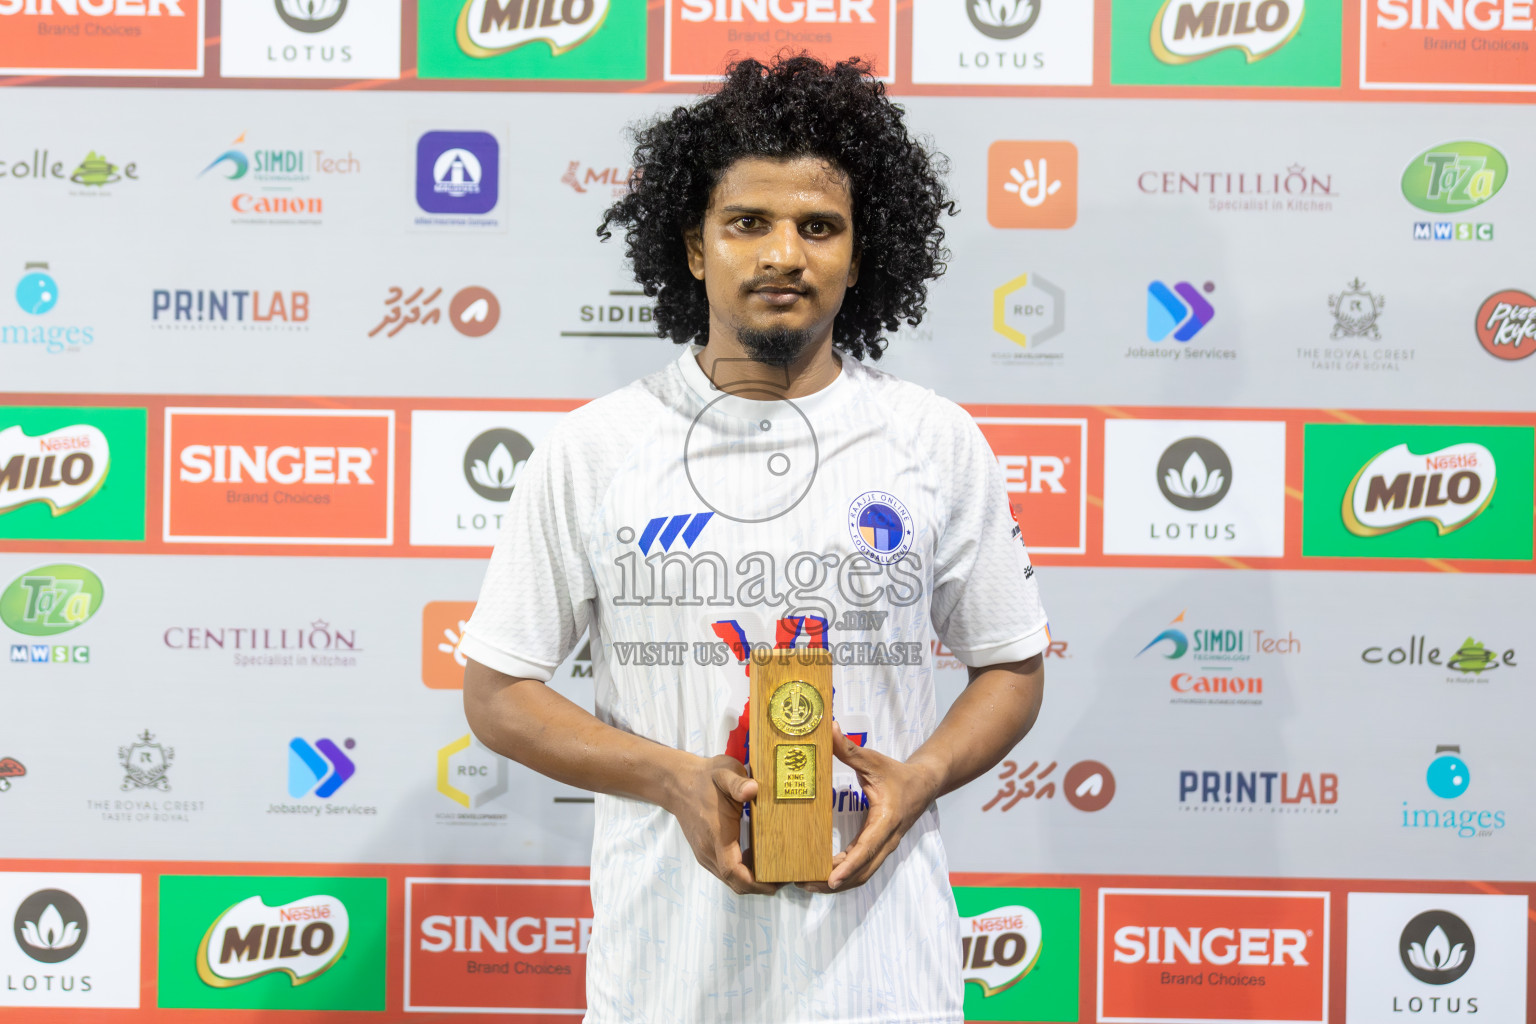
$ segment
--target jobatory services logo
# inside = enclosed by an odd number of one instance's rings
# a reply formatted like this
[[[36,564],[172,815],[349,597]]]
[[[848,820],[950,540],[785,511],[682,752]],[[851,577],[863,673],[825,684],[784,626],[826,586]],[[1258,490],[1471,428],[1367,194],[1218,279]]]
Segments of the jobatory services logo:
[[[1076,810],[1089,813],[1101,810],[1111,802],[1116,792],[1115,776],[1108,766],[1096,760],[1084,760],[1071,765],[1063,774],[1057,775],[1059,761],[1053,760],[1043,765],[1037,758],[1022,767],[1016,759],[1008,758],[1002,763],[997,774],[1000,785],[997,792],[980,807],[983,813],[992,812],[1007,813],[1025,801],[1051,801],[1059,795]]]
[[[1316,556],[1531,559],[1532,541],[1528,515],[1532,500],[1533,431],[1530,427],[1448,426],[1353,424],[1306,424],[1302,554]]]
[[[1484,350],[1499,359],[1509,361],[1521,360],[1536,352],[1536,298],[1524,290],[1506,289],[1489,296],[1483,301],[1477,313],[1475,328],[1477,337]]]
[[[468,661],[459,649],[465,630],[475,607],[474,601],[436,601],[427,603],[423,610],[422,679],[424,686],[436,689],[462,689],[464,672]]]
[[[1244,890],[1162,890],[1105,887],[1099,890],[1097,1019],[1108,1024],[1202,1021],[1286,1021],[1324,1024],[1328,1020],[1329,894],[1325,892]]]
[[[767,60],[784,47],[805,50],[829,63],[855,53],[872,59],[875,74],[889,81],[894,75],[897,4],[891,0],[666,0],[663,73],[666,81],[709,81],[722,75],[729,55]]]
[[[94,0],[40,4],[27,0],[0,0],[0,74],[36,74],[84,76],[131,76],[188,77],[203,75],[203,0]]]
[[[1075,226],[1078,213],[1078,152],[1074,143],[1063,141],[1004,141],[992,142],[988,150],[987,219],[992,228],[1066,229]]]
[[[7,941],[0,941],[0,975],[6,979],[0,990],[0,1007],[75,1008],[138,1008],[139,1002],[141,875],[131,874],[0,872],[0,906],[8,916]]]
[[[1064,85],[1092,85],[1093,12],[1088,6],[1055,0],[917,0],[913,5],[913,82],[924,84]]]
[[[1526,1023],[1527,895],[1448,893],[1375,893],[1349,892],[1346,1009],[1349,1020],[1474,1018],[1504,1024]]]
[[[1086,549],[1087,488],[1085,480],[1088,446],[1088,423],[1082,419],[1053,419],[980,417],[975,420],[1003,470],[1010,506],[1021,529],[1023,542],[1032,553],[1082,554]]]
[[[579,1014],[585,1006],[586,957],[593,917],[589,890],[585,879],[500,878],[496,879],[406,877],[404,1009],[409,1012]]]
[[[1434,755],[1423,775],[1424,786],[1438,802],[1426,807],[1422,796],[1412,802],[1405,798],[1401,803],[1401,829],[1416,831],[1435,831],[1464,840],[1493,837],[1510,825],[1508,810],[1486,806],[1475,798],[1462,804],[1461,799],[1473,787],[1473,773],[1462,756],[1461,745],[1446,744],[1435,747]]]
[[[1111,81],[1118,85],[1337,87],[1341,84],[1342,4],[1337,0],[1113,0]]]
[[[1169,555],[1240,555],[1278,557],[1284,554],[1284,422],[1239,421],[1111,420],[1105,426],[1104,550],[1106,554]]]
[[[168,875],[160,877],[159,1006],[167,1008],[325,1010],[383,1010],[385,1006],[386,880],[367,878],[182,876]]]
[[[1536,40],[1536,19],[1527,4],[1505,0],[1452,0],[1448,3],[1425,0],[1367,0],[1360,5],[1361,26],[1360,85],[1361,89],[1390,89],[1530,92],[1536,88],[1529,69]]]
[[[1489,201],[1502,189],[1509,176],[1509,163],[1500,151],[1487,144],[1473,141],[1458,141],[1437,145],[1416,156],[1406,167],[1401,178],[1401,190],[1405,199],[1419,209],[1438,214],[1457,214],[1472,210]],[[1494,223],[1488,222],[1438,220],[1413,222],[1412,238],[1417,241],[1494,241]]]
[[[349,150],[344,153],[318,148],[305,148],[287,144],[247,142],[247,132],[241,132],[232,142],[218,148],[215,155],[196,175],[205,190],[227,198],[228,222],[238,225],[297,225],[320,226],[324,221],[327,197],[334,197],[334,187],[362,173],[362,162]],[[219,188],[219,182],[231,183]]]
[[[0,406],[0,538],[38,540],[137,540],[144,540],[146,409],[122,408],[52,407]]]
[[[366,336],[392,338],[412,326],[426,327],[443,323],[445,310],[447,324],[464,337],[478,338],[490,333],[499,323],[501,312],[500,304],[494,293],[484,287],[470,286],[460,289],[448,297],[442,287],[420,287],[409,288],[391,285],[384,299],[385,311]]]
[[[1079,992],[1080,890],[1073,889],[955,886],[954,896],[960,917],[962,974],[965,984],[965,1020],[970,1021],[1016,1021],[1021,1020],[1074,1022],[1079,1020]]]
[[[1029,365],[1058,365],[1065,355],[1058,351],[1039,352],[1039,346],[1061,334],[1065,327],[1066,313],[1065,293],[1061,288],[1036,273],[1026,273],[1016,277],[995,289],[993,295],[993,329],[1016,346],[1005,352],[994,352],[991,359],[994,364]]]
[[[356,766],[341,748],[353,749],[356,745],[355,740],[347,737],[340,746],[328,738],[320,738],[312,744],[301,737],[296,737],[288,743],[288,795],[295,799],[311,795],[319,799],[328,799],[356,773]]]
[[[411,544],[423,546],[492,546],[501,528],[507,501],[511,498],[519,475],[536,447],[564,414],[551,412],[430,410],[412,412]]]
[[[1207,281],[1198,288],[1186,280],[1178,282],[1171,287],[1161,281],[1153,281],[1147,287],[1147,311],[1146,332],[1148,341],[1161,342],[1171,335],[1176,342],[1189,342],[1214,318],[1215,309],[1203,296],[1215,291],[1214,283]]]
[[[385,545],[393,542],[394,411],[170,407],[166,409],[165,430],[164,540],[175,543]]]
[[[646,7],[640,0],[423,0],[417,11],[417,67],[422,79],[515,79],[638,80],[646,78],[647,28]]]

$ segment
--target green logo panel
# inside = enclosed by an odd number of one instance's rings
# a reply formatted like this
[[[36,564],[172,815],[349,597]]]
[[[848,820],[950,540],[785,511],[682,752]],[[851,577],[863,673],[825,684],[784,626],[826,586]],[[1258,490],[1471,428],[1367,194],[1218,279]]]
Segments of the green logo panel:
[[[417,74],[425,79],[642,80],[647,77],[647,45],[648,13],[644,0],[419,0],[417,20]]]
[[[1304,434],[1303,555],[1310,556],[1439,558],[1458,559],[1532,559],[1533,550],[1533,465],[1536,461],[1536,428],[1505,426],[1306,424]]]
[[[147,410],[122,408],[4,406],[0,408],[0,539],[142,541],[145,537],[146,458]]]
[[[955,887],[954,894],[961,922],[965,1020],[977,1022],[1074,1022],[1079,1021],[1080,889],[989,887]]]
[[[1509,171],[1507,160],[1499,150],[1482,143],[1463,141],[1435,146],[1414,158],[1403,172],[1401,186],[1405,198],[1414,205],[1430,212],[1453,213],[1471,209],[1484,203],[1499,191],[1508,179]]]
[[[23,634],[42,637],[68,632],[89,620],[99,608],[103,597],[103,586],[99,577],[86,567],[70,564],[55,564],[39,567],[17,577],[0,595],[0,621],[11,629]]]
[[[383,1011],[385,1004],[387,903],[386,880],[380,878],[161,876],[157,1004],[163,1008]]]
[[[1342,62],[1342,0],[1255,0],[1239,3],[1228,0],[1113,0],[1111,82],[1126,85],[1295,87],[1340,87]]]

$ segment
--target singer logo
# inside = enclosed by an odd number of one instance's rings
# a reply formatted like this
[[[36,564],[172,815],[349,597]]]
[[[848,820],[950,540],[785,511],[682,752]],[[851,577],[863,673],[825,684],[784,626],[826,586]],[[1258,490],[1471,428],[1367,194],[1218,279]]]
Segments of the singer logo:
[[[1105,1022],[1168,1022],[1196,1020],[1209,1023],[1248,1021],[1326,1022],[1329,894],[1322,892],[1121,889],[1103,888],[1099,896],[1099,1020]]]
[[[1085,550],[1087,498],[1083,475],[1087,452],[1087,421],[1080,419],[980,418],[976,421],[1003,469],[1010,505],[1022,531],[1022,538],[1031,553],[1082,554]]]
[[[592,925],[591,899],[585,879],[460,879],[406,878],[405,1003],[406,1011],[561,1014],[579,1014],[585,1006],[586,953]]]
[[[132,75],[183,76],[202,75],[202,36],[203,0],[0,0],[0,75],[41,71],[74,75]]]
[[[714,79],[723,72],[727,56],[767,59],[784,47],[807,51],[830,62],[854,53],[872,58],[876,76],[892,77],[896,14],[895,0],[667,0],[664,70],[667,81],[694,81]]]
[[[1361,469],[1344,493],[1343,518],[1348,531],[1362,537],[1378,536],[1419,521],[1431,521],[1442,536],[1471,522],[1487,508],[1494,494],[1497,477],[1493,454],[1484,445],[1463,442],[1421,456],[1412,452],[1407,444],[1399,444],[1375,456]]]
[[[168,408],[166,415],[166,447],[164,532],[167,542],[334,544],[389,544],[392,540],[392,476],[394,423],[392,411]]]
[[[1361,0],[1361,87],[1368,89],[1487,90],[1536,91],[1530,68],[1531,48],[1536,42],[1536,20],[1529,0]]]

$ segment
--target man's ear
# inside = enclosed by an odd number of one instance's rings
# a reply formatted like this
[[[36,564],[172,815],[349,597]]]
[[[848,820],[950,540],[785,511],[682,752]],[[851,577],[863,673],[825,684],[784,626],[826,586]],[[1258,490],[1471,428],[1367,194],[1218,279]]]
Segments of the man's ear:
[[[851,261],[846,287],[851,288],[857,283],[861,259],[861,251],[856,245]]]
[[[683,234],[689,269],[693,276],[698,280],[703,281],[705,276],[704,263],[704,250],[702,236],[702,224],[684,230]]]

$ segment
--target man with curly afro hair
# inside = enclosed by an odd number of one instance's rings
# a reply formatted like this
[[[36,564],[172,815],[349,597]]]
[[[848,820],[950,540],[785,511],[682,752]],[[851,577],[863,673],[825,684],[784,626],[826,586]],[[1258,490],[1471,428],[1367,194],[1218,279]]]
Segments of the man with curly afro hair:
[[[940,161],[916,141],[864,61],[827,65],[804,55],[735,63],[718,92],[639,128],[630,191],[606,212],[600,234],[622,227],[636,277],[655,302],[658,333],[685,347],[671,365],[571,412],[544,438],[520,472],[473,616],[463,634],[465,714],[485,745],[555,780],[596,792],[591,878],[594,924],[586,936],[588,1022],[913,1024],[962,1021],[961,942],[935,800],[993,768],[1031,728],[1040,707],[1048,627],[999,465],[971,417],[954,403],[866,364],[883,353],[882,332],[921,320],[928,281],[944,271],[941,217],[954,211],[940,178]],[[833,766],[833,867],[827,880],[780,886],[755,879],[742,816],[760,792],[748,769],[748,667],[757,651],[803,644],[828,648],[833,664]],[[595,715],[546,686],[586,630],[591,638]],[[940,719],[933,683],[932,636],[969,667],[970,683]]]

